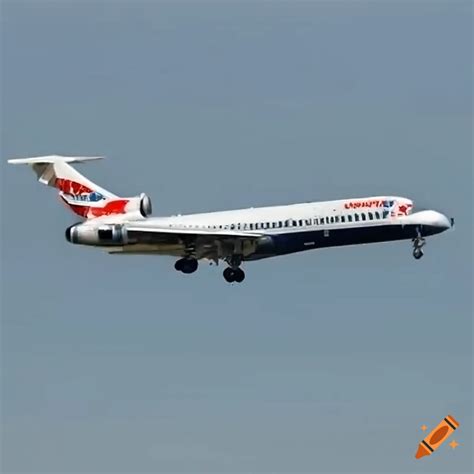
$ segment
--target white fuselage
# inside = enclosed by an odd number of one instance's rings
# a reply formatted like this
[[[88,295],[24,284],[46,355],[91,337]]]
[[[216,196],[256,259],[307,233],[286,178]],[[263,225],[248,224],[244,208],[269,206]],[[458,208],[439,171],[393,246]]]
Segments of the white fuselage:
[[[449,220],[443,215],[435,211],[423,211],[411,214],[412,202],[404,197],[375,197],[340,200],[254,208],[182,215],[175,215],[167,217],[153,217],[141,221],[142,225],[153,227],[166,227],[178,229],[228,230],[258,232],[269,234],[291,233],[297,231],[327,228],[354,228],[363,226],[420,224],[427,225],[443,225],[450,226]],[[392,207],[377,204],[385,202],[394,202]]]
[[[206,234],[246,233],[260,235],[271,239],[273,246],[248,247],[243,257],[249,260],[263,258],[317,248],[407,239],[412,239],[420,235],[430,235],[441,232],[451,226],[449,219],[441,213],[434,211],[422,211],[413,213],[413,202],[406,198],[394,196],[378,196],[372,197],[244,209],[164,217],[150,217],[139,220],[140,228],[152,230],[158,229],[191,235],[195,232]],[[173,255],[182,255],[183,246],[168,242],[158,243],[135,242],[134,245],[125,245],[115,249],[118,253],[145,253],[152,252]],[[197,258],[205,258],[206,254],[197,250]],[[218,252],[218,258],[223,256]]]

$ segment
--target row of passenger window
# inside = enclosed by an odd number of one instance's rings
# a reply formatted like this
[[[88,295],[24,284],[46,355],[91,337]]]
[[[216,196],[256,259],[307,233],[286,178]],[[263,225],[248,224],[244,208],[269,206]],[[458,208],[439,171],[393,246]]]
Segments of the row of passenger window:
[[[373,212],[359,213],[337,216],[331,216],[294,220],[296,219],[289,219],[284,221],[249,223],[241,223],[225,225],[213,226],[208,225],[207,228],[218,229],[243,230],[253,230],[282,228],[311,226],[340,223],[379,220],[387,217],[389,213],[385,212],[381,214],[377,211]]]

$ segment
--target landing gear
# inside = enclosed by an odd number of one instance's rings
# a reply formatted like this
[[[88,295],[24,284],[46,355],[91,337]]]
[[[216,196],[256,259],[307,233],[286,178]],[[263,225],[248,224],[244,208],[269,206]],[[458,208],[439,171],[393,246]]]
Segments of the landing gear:
[[[421,248],[415,248],[413,251],[413,257],[418,260],[419,259],[425,254]]]
[[[241,283],[245,278],[245,272],[240,268],[239,268],[242,262],[242,255],[233,255],[225,259],[230,266],[224,270],[223,275],[225,280],[230,283],[233,282]]]
[[[183,273],[188,274],[192,273],[196,271],[198,267],[198,262],[196,259],[192,258],[183,258],[176,261],[176,262],[174,266],[177,271],[181,271]]]
[[[421,259],[421,258],[424,254],[423,249],[422,249],[425,244],[426,243],[424,238],[422,237],[420,229],[417,229],[417,235],[418,236],[413,239],[413,257],[417,260]]]
[[[242,269],[238,268],[234,269],[234,268],[229,267],[224,270],[223,275],[225,280],[230,283],[234,282],[241,283],[245,278],[245,273]]]

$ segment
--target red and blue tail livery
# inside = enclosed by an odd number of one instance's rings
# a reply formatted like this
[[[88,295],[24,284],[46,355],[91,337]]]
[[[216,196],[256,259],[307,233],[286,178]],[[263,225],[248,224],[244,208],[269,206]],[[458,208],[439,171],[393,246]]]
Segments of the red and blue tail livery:
[[[120,198],[108,198],[103,194],[85,185],[69,179],[61,178],[56,178],[54,185],[60,191],[59,194],[64,203],[75,213],[86,219],[111,215],[124,214],[127,212],[127,206],[130,202],[130,198],[126,199]]]
[[[38,177],[39,181],[58,189],[60,198],[68,208],[81,217],[90,219],[107,216],[123,215],[140,211],[140,197],[122,198],[117,196],[95,184],[72,167],[69,163],[77,163],[99,159],[103,157],[68,157],[55,155],[40,157],[9,160],[13,164],[26,164],[32,166]]]

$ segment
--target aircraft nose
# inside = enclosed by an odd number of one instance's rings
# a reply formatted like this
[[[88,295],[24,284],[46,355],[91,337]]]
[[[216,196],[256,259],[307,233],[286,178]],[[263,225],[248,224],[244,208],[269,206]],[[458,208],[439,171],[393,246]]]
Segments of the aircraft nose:
[[[442,229],[443,231],[451,228],[454,224],[454,218],[449,219],[448,217],[441,213],[437,213],[435,221],[436,226]]]

